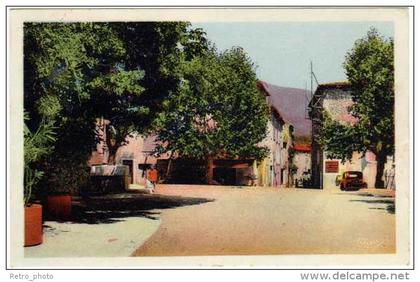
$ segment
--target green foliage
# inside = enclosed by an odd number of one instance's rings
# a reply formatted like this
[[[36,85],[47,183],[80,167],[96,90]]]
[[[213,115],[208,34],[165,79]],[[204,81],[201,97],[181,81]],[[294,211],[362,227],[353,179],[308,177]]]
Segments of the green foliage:
[[[91,107],[92,96],[97,92],[101,92],[105,95],[113,96],[119,96],[127,92],[138,94],[142,91],[138,84],[141,74],[141,70],[125,70],[122,66],[125,54],[124,46],[117,33],[106,23],[26,23],[24,28],[25,82],[25,108],[29,113],[35,126],[39,121],[39,112],[35,107],[39,104],[43,104],[42,100],[48,98],[54,98],[58,101],[55,105],[60,111],[57,121],[57,126],[72,122],[82,115],[93,123],[96,117],[101,116],[103,109],[99,107]],[[32,122],[29,127],[33,126]]]
[[[292,175],[297,173],[298,169],[297,165],[293,163],[290,165],[289,171],[290,169],[290,174],[292,174]]]
[[[263,97],[259,94],[256,84],[256,77],[253,64],[241,48],[234,48],[218,55],[211,47],[208,52],[183,63],[183,79],[178,93],[172,95],[164,103],[165,110],[160,114],[155,124],[157,129],[158,139],[162,144],[158,149],[159,153],[171,151],[183,157],[202,158],[223,156],[236,157],[254,157],[261,160],[266,154],[268,149],[256,146],[266,135],[266,127],[268,119],[268,109]]]
[[[127,71],[120,67],[125,55],[124,46],[115,31],[107,24],[85,23],[25,23],[24,30],[24,106],[30,118],[27,125],[30,131],[36,129],[45,119],[54,120],[56,129],[54,148],[49,155],[37,163],[37,167],[43,171],[46,176],[37,184],[45,189],[65,189],[53,182],[52,167],[57,167],[60,159],[74,160],[72,164],[64,168],[58,173],[63,179],[62,183],[66,186],[73,184],[70,179],[65,179],[66,171],[81,164],[85,165],[95,142],[93,126],[96,117],[101,115],[101,108],[95,108],[91,106],[92,94],[96,91],[100,91],[111,96],[107,88],[100,85],[98,79],[112,81],[112,90],[119,94],[133,91],[132,83],[127,83],[128,79],[135,80],[140,76],[141,72],[137,69],[135,76],[131,70]]]
[[[97,118],[103,117],[111,122],[113,145],[109,142],[110,152],[115,153],[117,148],[126,142],[126,136],[135,132],[146,132],[157,115],[162,109],[161,102],[170,94],[178,91],[181,70],[180,65],[185,57],[190,57],[207,49],[207,43],[201,30],[192,30],[187,22],[91,23],[24,23],[24,107],[28,114],[27,126],[28,130],[35,132],[46,117],[54,121],[56,127],[54,147],[50,154],[35,165],[44,171],[45,176],[38,185],[44,185],[47,190],[74,190],[76,186],[80,186],[87,177],[86,164],[97,141],[95,130],[95,122]]]
[[[106,76],[101,76],[95,77],[92,81],[87,84],[92,89],[103,91],[108,95],[112,95],[121,96],[126,92],[130,94],[141,94],[144,88],[138,84],[139,80],[143,77],[143,73],[138,71],[130,71],[126,72],[122,72],[112,73]]]
[[[334,156],[344,160],[350,158],[353,151],[365,152],[369,150],[378,155],[394,154],[394,82],[393,51],[393,41],[382,38],[375,29],[371,29],[365,38],[356,41],[352,50],[347,54],[344,66],[348,79],[351,83],[352,97],[354,104],[349,110],[352,115],[359,121],[353,125],[341,124],[324,115],[319,142]]]
[[[55,96],[46,94],[48,95],[42,96],[41,96],[39,100],[37,102],[37,110],[40,116],[44,117],[46,119],[55,119],[57,115],[62,109],[59,99]]]
[[[283,142],[287,142],[291,140],[292,138],[293,140],[293,135],[291,125],[290,126],[289,124],[284,126],[282,132],[281,131],[282,135]]]
[[[359,150],[359,145],[357,141],[358,136],[355,135],[354,128],[352,125],[347,125],[334,120],[328,112],[324,111],[322,114],[322,118],[323,122],[318,135],[318,141],[321,147],[327,150],[326,152],[328,158],[335,158],[340,159],[344,162],[351,159],[353,152]]]
[[[208,47],[205,39],[199,31],[191,29],[189,22],[138,22],[136,23],[116,23],[112,26],[120,36],[126,51],[126,59],[125,64],[128,69],[139,69],[143,71],[143,76],[141,80],[141,84],[144,89],[140,97],[132,97],[132,103],[142,107],[131,109],[139,111],[136,121],[136,124],[146,129],[150,129],[150,125],[162,109],[161,101],[167,98],[170,94],[178,92],[179,82],[181,77],[183,58],[187,56],[193,56]]]
[[[47,161],[43,169],[48,178],[45,178],[40,182],[43,186],[43,190],[38,194],[45,194],[49,195],[60,194],[71,194],[71,195],[79,193],[81,188],[87,185],[90,169],[84,161],[85,157],[77,155],[75,156],[70,156],[70,154],[61,154],[56,156],[52,155]]]
[[[333,120],[324,113],[322,126],[318,137],[318,141],[324,149],[328,151],[329,157],[339,158],[343,160],[351,159],[353,151],[365,153],[369,150],[376,155],[378,162],[378,172],[375,186],[379,187],[386,156],[394,153],[394,69],[393,40],[382,38],[375,29],[371,29],[364,38],[356,41],[352,50],[347,53],[344,65],[347,77],[351,85],[352,97],[354,104],[349,109],[350,113],[358,120],[354,125],[343,124]]]
[[[43,187],[39,194],[75,193],[79,192],[79,188],[86,184],[89,176],[89,169],[87,162],[91,155],[95,140],[93,134],[95,131],[95,124],[88,120],[84,120],[82,116],[79,119],[71,118],[68,122],[60,124],[60,128],[56,130],[56,140],[54,144],[54,151],[45,158],[41,165],[46,175],[38,185]]]
[[[55,120],[61,108],[56,97],[50,95],[46,95],[40,98],[35,107],[40,118],[39,125],[32,131],[27,125],[30,121],[29,113],[25,112],[24,115],[24,194],[24,202],[25,206],[29,205],[32,198],[35,187],[42,179],[44,175],[44,171],[39,167],[39,163],[52,153],[56,139],[55,126]]]
[[[42,179],[44,172],[40,170],[36,167],[37,163],[49,154],[50,154],[53,149],[52,145],[55,141],[54,126],[53,121],[43,119],[35,132],[31,132],[26,125],[26,121],[28,120],[28,116],[25,113],[24,136],[24,202],[25,206],[29,205],[33,192],[34,188],[38,182]]]
[[[354,48],[347,54],[344,66],[346,71],[347,76],[352,86],[353,99],[355,103],[350,112],[358,119],[358,123],[354,127],[355,134],[359,136],[360,151],[370,150],[376,154],[394,154],[394,70],[393,39],[387,40],[380,36],[375,29],[371,29],[365,38],[356,41]]]

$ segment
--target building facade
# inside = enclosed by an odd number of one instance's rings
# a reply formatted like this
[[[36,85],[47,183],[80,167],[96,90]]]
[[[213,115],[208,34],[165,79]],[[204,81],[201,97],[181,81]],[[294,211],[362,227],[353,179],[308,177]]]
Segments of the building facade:
[[[279,113],[280,117],[280,123],[291,125],[290,129],[288,126],[284,127],[285,131],[282,133],[286,136],[291,136],[292,141],[285,146],[289,148],[281,154],[283,155],[288,154],[287,159],[290,159],[287,163],[288,169],[286,170],[288,175],[282,177],[288,179],[288,187],[294,186],[295,181],[298,176],[295,174],[307,170],[307,162],[310,162],[310,158],[307,153],[301,154],[295,158],[296,153],[295,148],[305,147],[310,147],[311,141],[311,122],[307,115],[307,104],[311,95],[310,91],[297,88],[283,87],[271,84],[263,81],[259,81],[258,85],[262,92],[267,93],[267,103]],[[270,123],[268,127],[270,132],[271,127]],[[285,156],[283,160],[287,157]]]
[[[312,177],[312,183],[314,187],[324,189],[332,189],[337,188],[336,177],[346,171],[362,171],[365,183],[370,187],[374,187],[377,166],[375,155],[371,152],[367,151],[365,155],[358,152],[353,152],[352,159],[343,163],[341,160],[328,158],[327,153],[322,149],[317,140],[317,136],[319,136],[322,119],[322,113],[325,111],[330,115],[332,119],[344,124],[350,125],[357,123],[357,119],[350,114],[349,108],[353,103],[350,82],[342,81],[344,82],[337,82],[322,84],[318,86],[309,104],[309,114],[312,121],[312,140],[311,157],[312,163],[311,167]],[[393,157],[389,156],[385,166],[385,170],[392,168]]]
[[[127,142],[118,148],[115,157],[115,165],[124,165],[128,167],[128,180],[129,184],[137,184],[142,186],[146,186],[146,170],[152,166],[157,164],[158,159],[166,159],[169,157],[165,154],[157,158],[153,153],[156,145],[155,142],[155,136],[144,137],[138,134],[134,134],[126,138]],[[106,127],[110,125],[108,120],[102,118],[97,120],[96,129],[99,139],[95,149],[92,153],[89,163],[93,171],[96,167],[101,166],[103,167],[108,165],[109,161],[109,151],[106,142]]]
[[[261,94],[265,96],[266,101],[270,108],[270,115],[267,127],[267,136],[259,145],[269,148],[269,153],[267,157],[256,165],[257,169],[256,173],[258,186],[288,187],[292,184],[290,171],[291,163],[290,153],[293,148],[293,134],[294,128],[292,124],[288,122],[283,118],[282,114],[273,102],[273,92],[271,92],[266,83],[260,81],[258,84]]]
[[[268,133],[266,137],[259,145],[269,148],[268,156],[263,160],[258,162],[254,159],[229,158],[229,157],[214,159],[213,166],[214,184],[229,185],[245,185],[283,187],[293,187],[292,169],[295,127],[290,120],[297,121],[299,134],[309,132],[305,117],[305,112],[299,108],[306,99],[306,91],[299,89],[277,87],[261,81],[257,84],[261,94],[265,97],[270,110],[267,126]],[[117,150],[115,157],[115,165],[127,165],[129,169],[129,179],[131,184],[146,185],[146,170],[152,165],[156,165],[160,173],[160,180],[169,183],[199,183],[204,176],[206,164],[199,160],[184,159],[177,157],[170,159],[168,154],[157,157],[153,153],[156,145],[154,136],[144,137],[137,134],[127,138],[127,142]],[[102,118],[97,120],[97,132],[100,137],[96,149],[93,153],[90,162],[91,166],[108,164],[109,154],[106,143],[106,128],[110,123]],[[297,161],[298,166],[303,162]],[[302,167],[299,171],[306,168]]]
[[[306,177],[307,176],[303,174],[307,174],[310,175],[311,173],[311,146],[307,144],[299,144],[299,143],[294,145],[293,158],[292,156],[293,176],[293,183],[296,188],[298,186],[296,182],[300,180],[302,181],[304,177]]]

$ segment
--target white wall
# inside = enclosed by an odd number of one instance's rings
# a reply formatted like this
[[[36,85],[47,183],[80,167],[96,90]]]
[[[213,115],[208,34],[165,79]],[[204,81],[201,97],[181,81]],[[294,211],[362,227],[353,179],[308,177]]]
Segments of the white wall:
[[[375,184],[377,165],[376,159],[374,154],[370,152],[365,153],[367,154],[363,158],[361,153],[354,152],[352,158],[351,162],[347,160],[343,165],[339,159],[326,159],[326,154],[324,151],[324,159],[322,171],[323,185],[323,189],[337,189],[338,187],[335,183],[336,176],[342,174],[343,172],[352,170],[357,171],[361,171],[363,174],[363,179],[367,184],[369,188],[373,188]],[[325,162],[330,160],[339,161],[339,173],[325,173]],[[388,157],[387,162],[385,165],[385,169],[390,168],[393,162],[392,157]]]

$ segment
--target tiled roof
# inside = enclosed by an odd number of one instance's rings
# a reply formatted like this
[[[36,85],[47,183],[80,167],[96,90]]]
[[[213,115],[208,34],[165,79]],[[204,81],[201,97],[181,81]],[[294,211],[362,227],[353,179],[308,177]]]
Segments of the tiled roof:
[[[319,84],[318,88],[319,87],[325,87],[325,88],[329,87],[336,88],[343,87],[347,87],[351,85],[349,81],[334,81],[336,82],[331,82]]]
[[[285,121],[293,125],[294,129],[294,136],[311,136],[311,121],[306,118],[307,105],[310,98],[310,91],[302,89],[276,86],[260,80],[258,84],[264,91],[269,94],[272,105],[280,114]]]
[[[293,147],[295,151],[304,152],[311,152],[311,146],[308,144],[295,144],[294,147]]]

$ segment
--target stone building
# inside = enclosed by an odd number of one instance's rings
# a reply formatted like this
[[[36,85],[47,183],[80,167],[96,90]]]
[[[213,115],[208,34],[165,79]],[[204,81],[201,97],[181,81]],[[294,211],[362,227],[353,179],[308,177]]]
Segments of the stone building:
[[[294,186],[298,186],[296,184],[297,180],[302,179],[303,179],[304,175],[304,173],[310,173],[311,169],[311,145],[307,144],[296,143],[293,148],[294,150],[292,159],[292,163],[294,167],[295,171],[293,175],[293,180]]]
[[[277,104],[278,93],[273,90],[272,85],[259,80],[258,84],[261,94],[265,96],[268,105],[270,109],[270,115],[267,127],[267,136],[259,145],[269,148],[269,154],[265,159],[258,163],[257,170],[258,185],[261,186],[284,187],[289,187],[291,182],[290,179],[290,169],[291,165],[290,152],[293,148],[293,142],[294,126],[284,118],[283,114]]]
[[[289,187],[293,185],[293,181],[291,173],[292,162],[291,153],[294,147],[295,134],[299,137],[310,135],[310,122],[305,119],[305,107],[307,99],[307,91],[299,89],[278,87],[259,80],[257,85],[261,94],[265,97],[270,109],[270,116],[267,125],[268,135],[259,145],[269,147],[269,154],[267,158],[259,162],[254,159],[231,158],[227,156],[224,158],[220,157],[213,162],[214,183],[225,185],[252,185],[282,187]],[[152,165],[157,165],[159,172],[160,180],[170,183],[200,183],[205,175],[205,164],[202,160],[186,159],[175,157],[170,159],[168,154],[157,157],[153,154],[155,147],[155,136],[144,137],[139,135],[127,136],[127,144],[118,148],[115,158],[115,165],[127,165],[129,169],[129,179],[131,184],[146,185],[145,170]],[[92,155],[89,165],[94,166],[107,164],[109,156],[106,142],[100,141]],[[97,119],[97,130],[101,140],[106,140],[106,127],[110,124],[105,119]],[[297,162],[298,166],[303,162]]]
[[[311,155],[312,163],[311,168],[313,185],[318,188],[325,189],[336,188],[336,177],[346,171],[361,171],[364,177],[364,181],[368,184],[368,187],[374,187],[377,166],[376,165],[376,158],[374,154],[368,151],[364,156],[358,152],[353,152],[352,159],[343,163],[338,159],[328,159],[326,152],[322,149],[317,141],[317,137],[320,133],[320,129],[323,111],[328,112],[333,120],[349,125],[357,123],[357,119],[349,113],[349,108],[353,103],[350,83],[345,80],[340,82],[336,82],[319,84],[309,104],[309,115],[312,121],[312,144]],[[393,156],[389,156],[384,169],[391,169]]]
[[[153,153],[156,145],[155,142],[155,136],[144,137],[138,134],[134,134],[131,136],[126,138],[126,144],[119,147],[115,155],[115,165],[124,165],[128,167],[128,180],[129,184],[137,184],[142,186],[146,186],[146,170],[152,166],[157,164],[158,159]],[[102,118],[97,120],[96,127],[99,142],[97,143],[96,148],[92,153],[89,163],[93,171],[97,166],[99,168],[108,165],[109,159],[109,151],[106,142],[106,127],[110,125],[108,120]],[[168,155],[164,154],[158,158],[160,159],[169,159]]]
[[[310,120],[306,118],[306,106],[310,96],[310,92],[302,89],[276,86],[263,81],[259,81],[258,86],[260,90],[265,96],[267,102],[271,109],[271,116],[268,125],[268,134],[264,144],[270,148],[270,156],[259,165],[259,174],[261,177],[259,184],[263,186],[276,186],[289,187],[294,186],[295,172],[302,172],[308,168],[307,162],[310,162],[310,158],[307,153],[295,158],[293,150],[297,146],[310,146],[311,126]],[[306,154],[305,162],[301,157]]]

